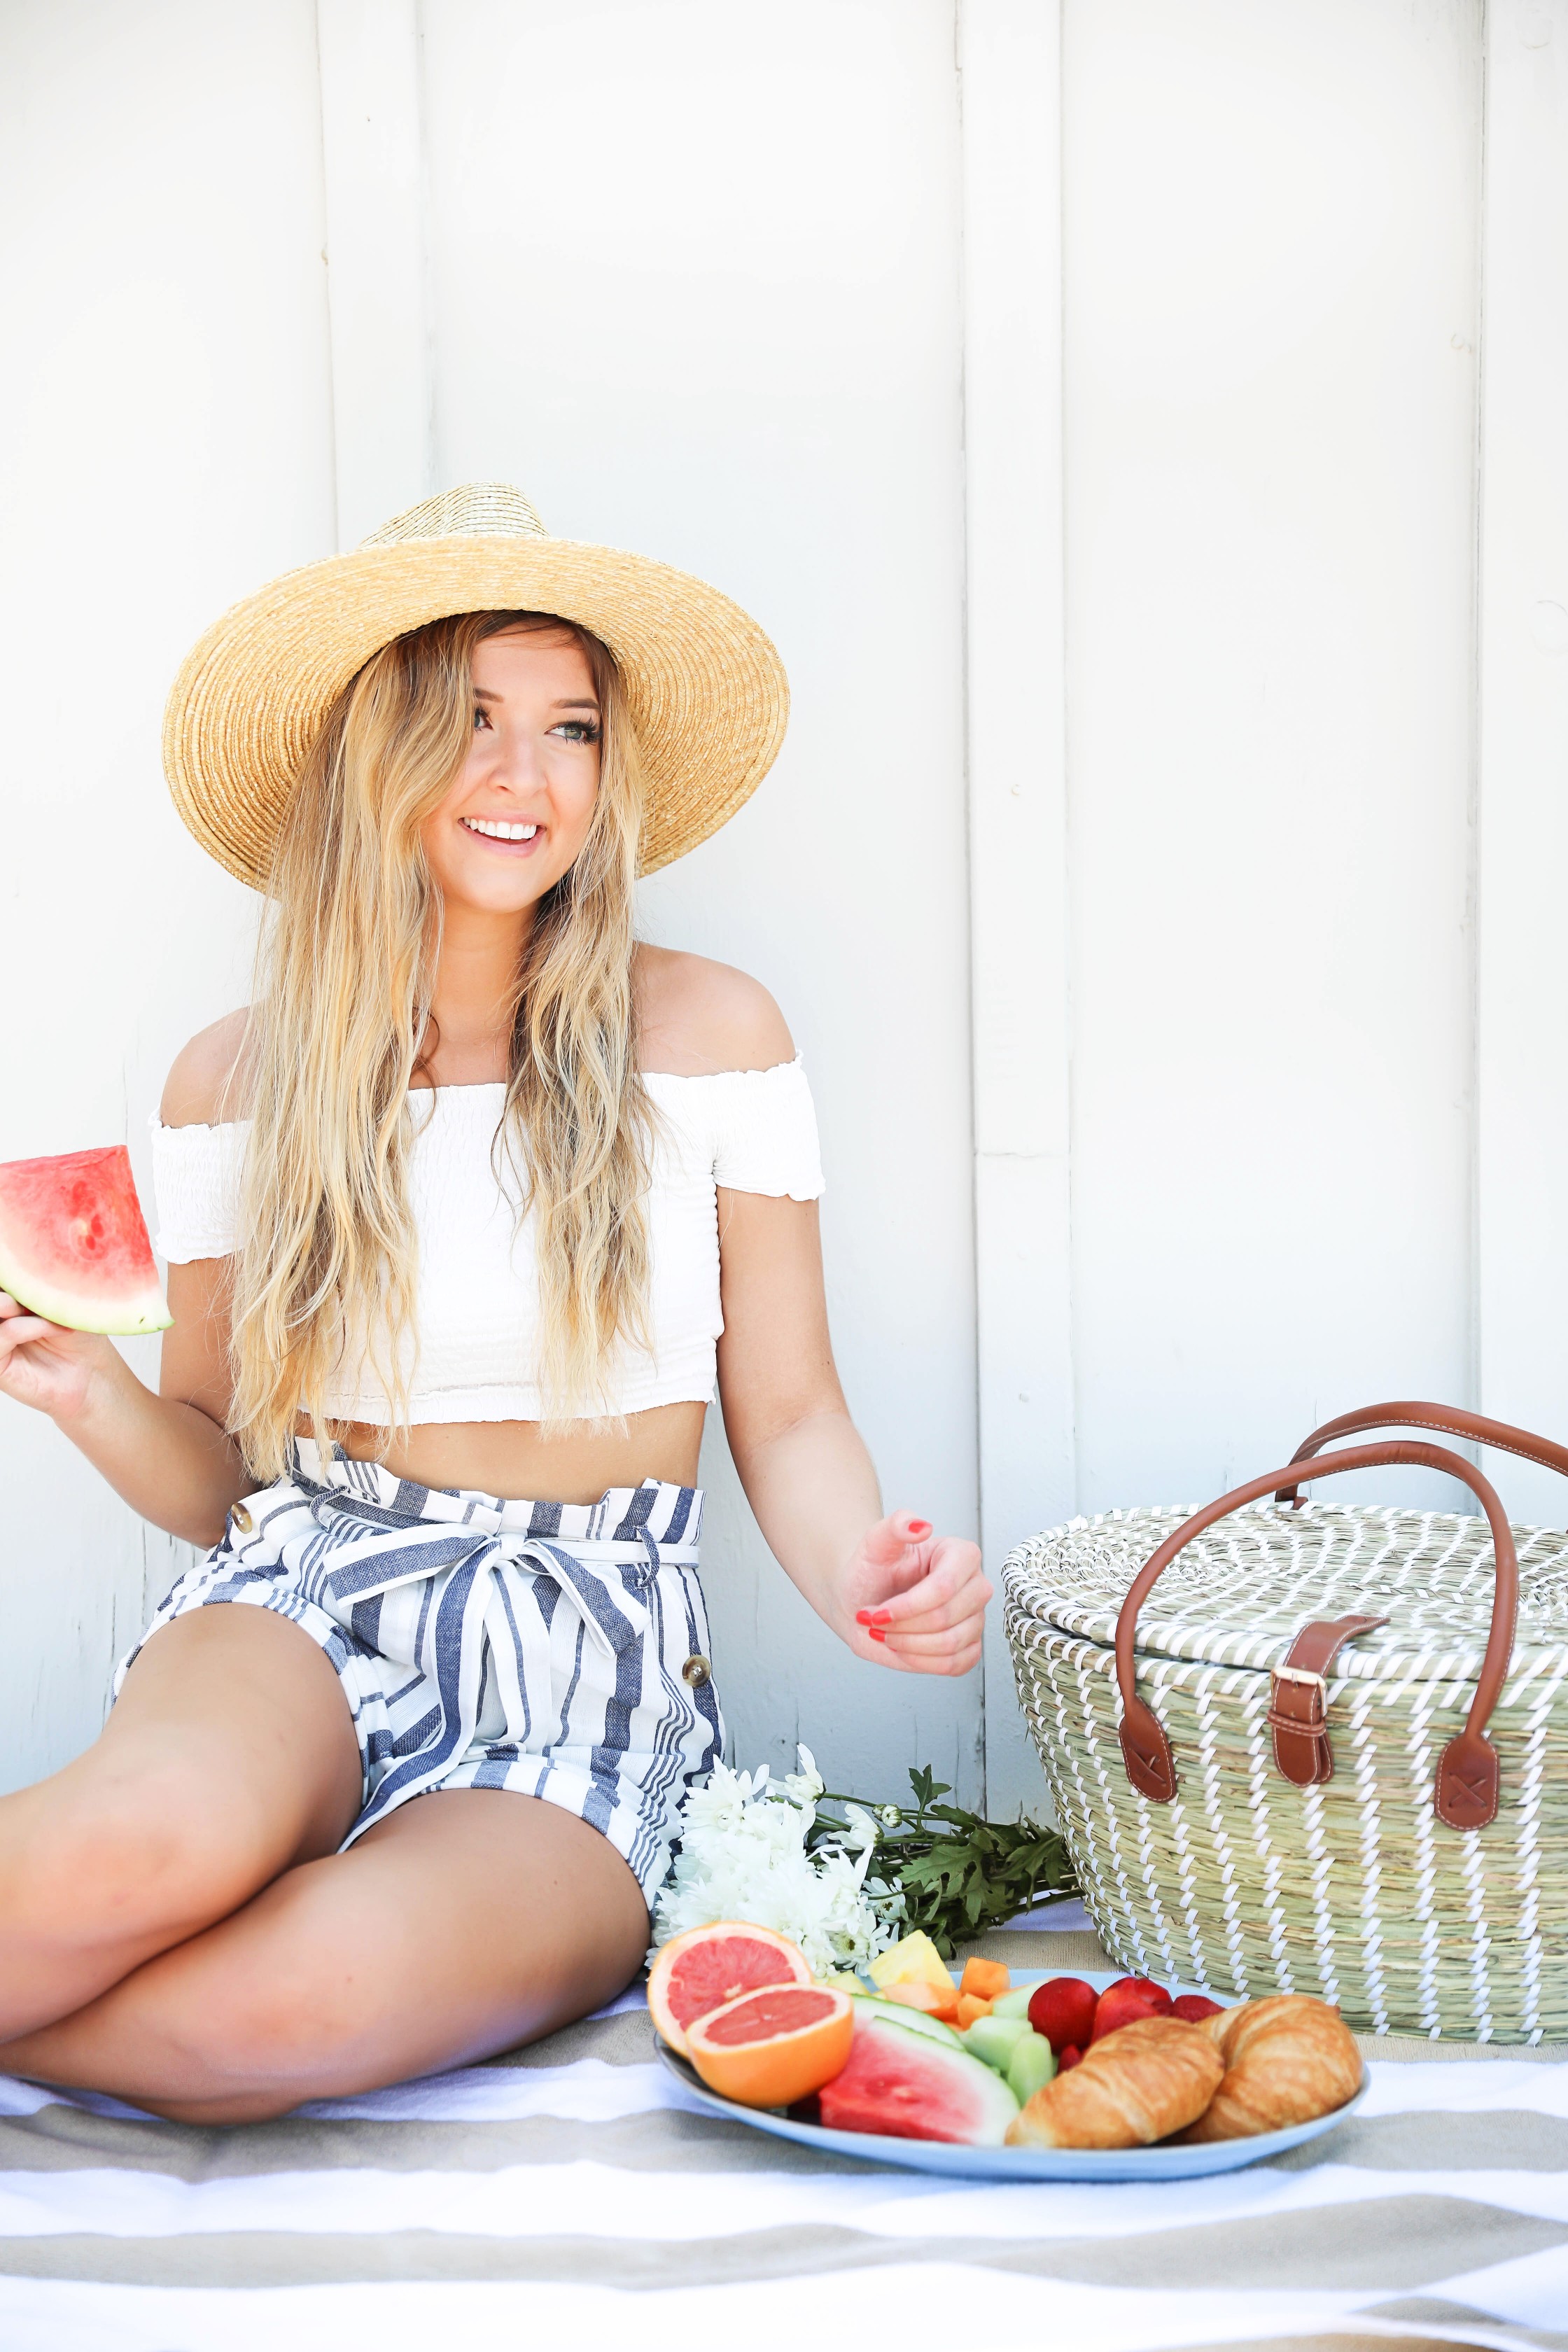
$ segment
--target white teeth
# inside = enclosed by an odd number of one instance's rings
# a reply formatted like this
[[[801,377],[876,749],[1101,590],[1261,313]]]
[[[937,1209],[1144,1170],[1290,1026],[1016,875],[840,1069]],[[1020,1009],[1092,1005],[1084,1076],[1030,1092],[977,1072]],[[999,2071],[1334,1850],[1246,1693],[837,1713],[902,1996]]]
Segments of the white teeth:
[[[511,823],[467,818],[460,821],[469,829],[486,837],[508,841],[520,841],[532,839],[538,831],[537,824],[530,823]]]

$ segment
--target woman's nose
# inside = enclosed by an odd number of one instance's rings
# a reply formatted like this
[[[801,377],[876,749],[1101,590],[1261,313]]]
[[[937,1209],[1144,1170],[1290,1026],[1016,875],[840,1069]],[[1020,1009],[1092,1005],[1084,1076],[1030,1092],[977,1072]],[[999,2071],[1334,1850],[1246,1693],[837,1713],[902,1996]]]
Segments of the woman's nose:
[[[492,757],[489,771],[490,780],[520,794],[536,791],[547,782],[546,772],[537,744],[527,735],[512,739],[498,736],[492,747]]]

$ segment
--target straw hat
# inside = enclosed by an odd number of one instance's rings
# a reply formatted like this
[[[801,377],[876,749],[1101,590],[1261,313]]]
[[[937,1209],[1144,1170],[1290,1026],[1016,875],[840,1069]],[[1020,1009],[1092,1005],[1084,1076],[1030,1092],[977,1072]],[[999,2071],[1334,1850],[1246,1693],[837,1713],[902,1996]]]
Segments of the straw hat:
[[[694,577],[640,556],[550,536],[522,493],[505,484],[470,484],[424,500],[370,535],[355,551],[291,571],[233,608],[201,638],[182,667],[165,710],[164,765],[177,810],[201,845],[243,882],[264,888],[281,816],[302,760],[337,695],[373,654],[400,635],[439,617],[481,609],[552,612],[593,630],[616,656],[636,724],[648,790],[641,871],[653,872],[699,845],[741,807],[767,772],[784,739],[788,688],[778,653],[756,624],[730,599]]]

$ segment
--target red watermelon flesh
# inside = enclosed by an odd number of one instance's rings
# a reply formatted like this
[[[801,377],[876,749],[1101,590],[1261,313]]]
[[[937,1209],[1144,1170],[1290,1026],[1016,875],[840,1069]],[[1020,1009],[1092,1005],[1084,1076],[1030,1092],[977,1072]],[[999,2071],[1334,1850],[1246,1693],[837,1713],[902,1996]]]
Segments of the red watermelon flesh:
[[[980,2060],[891,2021],[858,2015],[847,2066],[819,2094],[821,2126],[835,2130],[932,2140],[969,2146],[1000,2147],[1019,2104],[1000,2075]]]
[[[36,1314],[65,1328],[104,1334],[129,1335],[158,1331],[171,1326],[125,1147],[115,1147],[0,1164],[0,1286]]]

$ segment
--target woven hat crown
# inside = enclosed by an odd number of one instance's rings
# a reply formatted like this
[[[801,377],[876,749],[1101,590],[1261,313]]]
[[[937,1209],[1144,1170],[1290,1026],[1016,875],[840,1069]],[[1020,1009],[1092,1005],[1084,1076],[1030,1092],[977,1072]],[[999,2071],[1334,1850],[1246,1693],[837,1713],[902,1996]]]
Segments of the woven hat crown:
[[[433,495],[391,519],[359,542],[365,548],[451,536],[515,538],[549,536],[536,510],[521,490],[506,483],[472,483]]]

